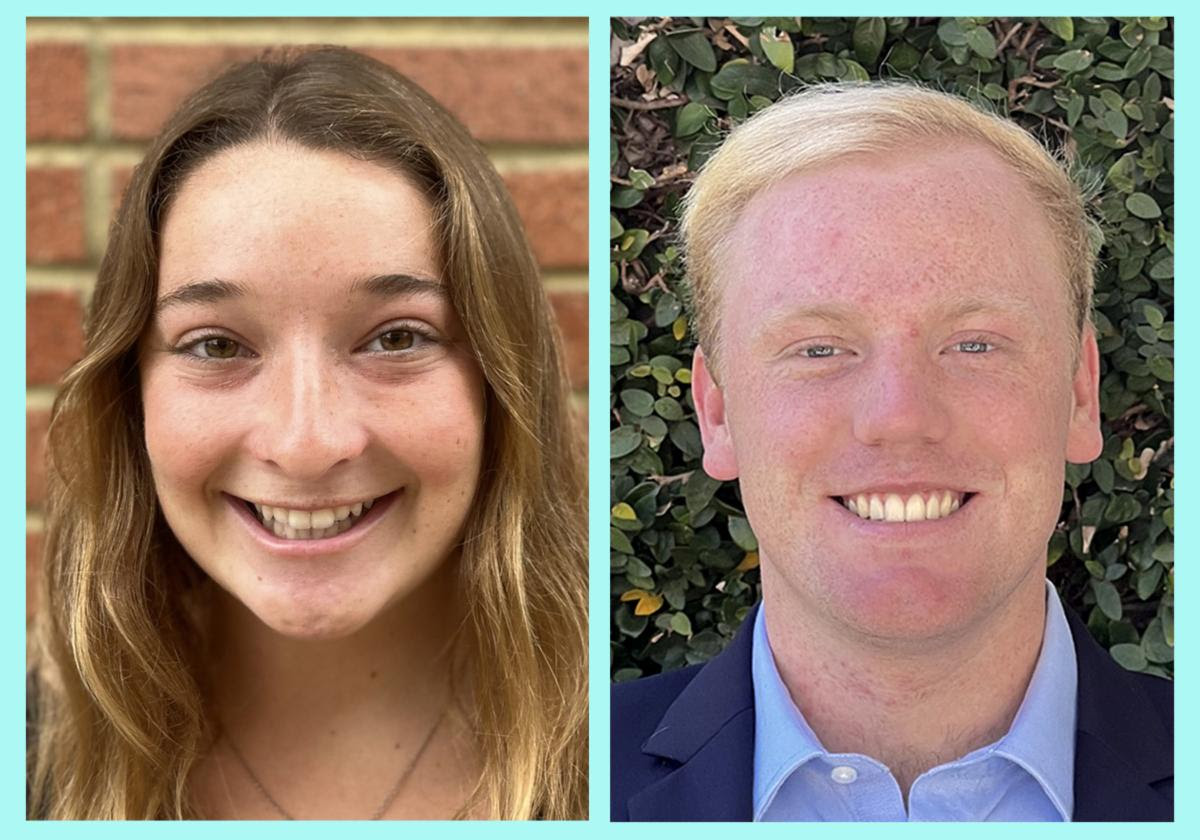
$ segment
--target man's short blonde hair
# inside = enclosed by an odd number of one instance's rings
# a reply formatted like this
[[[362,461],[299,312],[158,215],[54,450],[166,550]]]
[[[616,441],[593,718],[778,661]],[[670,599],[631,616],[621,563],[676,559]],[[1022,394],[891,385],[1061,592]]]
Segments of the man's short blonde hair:
[[[861,153],[894,151],[913,142],[955,138],[980,142],[997,152],[1019,175],[1043,209],[1061,248],[1077,337],[1091,310],[1095,255],[1088,236],[1090,227],[1080,191],[1063,167],[1035,138],[1014,123],[976,108],[964,99],[909,83],[877,82],[854,84],[831,83],[812,86],[771,105],[734,130],[702,170],[685,199],[681,230],[699,340],[712,364],[719,354],[717,307],[720,295],[718,274],[727,263],[728,236],[744,208],[757,193],[779,180]]]

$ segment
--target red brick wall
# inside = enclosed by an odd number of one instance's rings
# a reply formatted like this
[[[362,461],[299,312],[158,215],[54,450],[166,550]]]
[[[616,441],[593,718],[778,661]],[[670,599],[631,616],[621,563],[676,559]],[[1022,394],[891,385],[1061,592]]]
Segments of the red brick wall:
[[[587,25],[579,19],[379,19],[197,21],[90,19],[32,19],[27,22],[27,551],[30,570],[40,553],[44,488],[44,434],[57,381],[82,352],[81,318],[105,244],[107,226],[123,186],[142,149],[181,98],[231,61],[254,55],[268,46],[299,43],[341,43],[386,61],[414,79],[449,108],[488,149],[511,190],[531,239],[565,342],[581,427],[586,429],[587,341]]]

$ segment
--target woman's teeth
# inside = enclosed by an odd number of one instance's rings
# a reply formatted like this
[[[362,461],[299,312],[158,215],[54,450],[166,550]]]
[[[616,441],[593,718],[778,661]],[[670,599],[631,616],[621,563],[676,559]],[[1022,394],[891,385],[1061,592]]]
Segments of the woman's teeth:
[[[289,509],[251,503],[260,523],[267,529],[283,539],[304,540],[328,538],[344,532],[350,528],[371,508],[375,499],[353,505],[312,511]]]
[[[842,504],[861,518],[891,522],[912,522],[946,517],[959,508],[964,501],[964,493],[943,490],[905,496],[896,493],[876,494],[859,494],[853,497],[840,497]]]

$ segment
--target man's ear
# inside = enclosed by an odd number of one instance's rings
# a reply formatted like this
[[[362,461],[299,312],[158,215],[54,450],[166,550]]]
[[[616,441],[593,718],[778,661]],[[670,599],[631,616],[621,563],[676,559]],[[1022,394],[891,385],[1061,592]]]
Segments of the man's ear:
[[[723,481],[738,478],[737,462],[726,416],[724,393],[709,371],[702,348],[697,347],[694,354],[692,370],[692,396],[696,409],[704,449],[702,462],[704,470],[711,477]]]
[[[1079,350],[1079,361],[1072,382],[1072,406],[1067,438],[1066,461],[1079,464],[1091,462],[1099,456],[1103,448],[1103,440],[1099,416],[1099,353],[1093,326],[1089,321],[1084,327]]]

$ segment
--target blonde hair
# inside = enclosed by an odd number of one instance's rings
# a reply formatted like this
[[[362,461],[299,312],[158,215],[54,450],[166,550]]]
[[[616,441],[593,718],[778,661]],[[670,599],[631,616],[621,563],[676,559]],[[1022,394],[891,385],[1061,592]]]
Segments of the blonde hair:
[[[979,109],[959,97],[903,82],[832,83],[810,86],[762,110],[733,131],[700,172],[685,199],[680,227],[700,344],[714,364],[720,348],[717,309],[720,293],[719,274],[728,254],[728,233],[752,197],[775,182],[858,154],[894,151],[915,140],[960,139],[982,143],[993,150],[1020,176],[1042,208],[1061,247],[1076,335],[1082,329],[1091,309],[1095,257],[1090,238],[1091,228],[1080,192],[1062,165],[1030,134],[1012,122]]]
[[[468,809],[491,818],[581,819],[587,816],[586,498],[560,348],[536,265],[510,198],[482,149],[450,115],[414,84],[380,63],[344,49],[323,48],[272,54],[235,67],[186,99],[137,167],[111,231],[89,311],[85,356],[67,373],[52,412],[43,598],[35,634],[30,816],[71,819],[200,818],[188,797],[188,774],[210,745],[215,727],[201,693],[201,638],[187,611],[205,576],[184,554],[158,509],[144,443],[136,349],[153,313],[158,257],[157,231],[175,193],[191,171],[225,148],[264,139],[282,139],[383,164],[405,174],[425,189],[436,207],[447,285],[487,384],[485,459],[477,496],[463,536],[461,574],[468,609],[464,649],[483,773]]]

